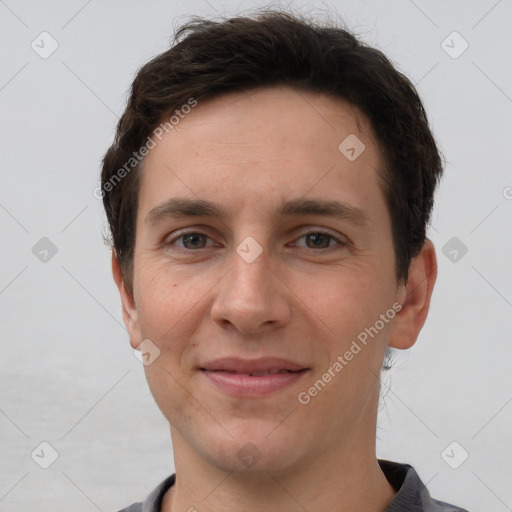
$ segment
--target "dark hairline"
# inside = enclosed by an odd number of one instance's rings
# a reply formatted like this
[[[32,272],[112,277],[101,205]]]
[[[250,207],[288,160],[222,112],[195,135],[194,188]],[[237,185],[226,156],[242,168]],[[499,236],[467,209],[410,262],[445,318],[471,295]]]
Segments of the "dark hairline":
[[[218,21],[195,16],[176,30],[172,47],[145,64],[139,71],[132,85],[131,97],[118,127],[115,142],[105,156],[102,179],[106,181],[128,152],[157,126],[156,116],[163,116],[189,97],[205,100],[238,91],[263,88],[281,83],[300,90],[322,93],[344,100],[362,112],[369,122],[383,158],[383,168],[379,172],[392,225],[397,277],[406,280],[411,259],[418,254],[424,241],[433,203],[433,194],[442,172],[441,155],[430,130],[423,105],[414,86],[381,51],[362,42],[339,21],[331,18],[321,23],[309,16],[287,12],[282,8],[275,10],[271,6],[259,9],[249,16],[243,15]],[[103,198],[113,238],[113,244],[124,269],[133,271],[133,251],[135,244],[134,212],[138,211],[138,191],[141,164],[125,186]],[[206,58],[205,40],[215,52]],[[294,44],[299,36],[304,38],[304,44]],[[127,272],[124,277],[133,279],[133,272]],[[183,83],[182,94],[175,83]],[[179,71],[169,73],[170,65]]]

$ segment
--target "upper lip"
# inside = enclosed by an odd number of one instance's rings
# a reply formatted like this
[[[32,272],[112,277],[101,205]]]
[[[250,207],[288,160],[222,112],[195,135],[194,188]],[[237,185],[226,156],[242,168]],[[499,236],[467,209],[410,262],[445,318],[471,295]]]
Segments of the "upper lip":
[[[307,368],[303,365],[299,364],[292,361],[280,358],[262,358],[249,360],[232,357],[226,357],[213,360],[201,365],[200,369],[212,371],[234,371],[238,373],[248,373],[278,370],[284,370],[297,371]]]

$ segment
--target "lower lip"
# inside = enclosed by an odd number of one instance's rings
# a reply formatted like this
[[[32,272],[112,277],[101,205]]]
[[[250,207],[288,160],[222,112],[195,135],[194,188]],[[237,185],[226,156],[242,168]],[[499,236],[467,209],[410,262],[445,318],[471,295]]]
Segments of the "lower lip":
[[[308,370],[306,369],[301,371],[272,374],[260,376],[252,376],[245,374],[237,374],[219,371],[214,371],[202,370],[202,373],[216,386],[221,390],[231,395],[238,396],[261,396],[270,394],[284,389],[294,384],[304,377]]]

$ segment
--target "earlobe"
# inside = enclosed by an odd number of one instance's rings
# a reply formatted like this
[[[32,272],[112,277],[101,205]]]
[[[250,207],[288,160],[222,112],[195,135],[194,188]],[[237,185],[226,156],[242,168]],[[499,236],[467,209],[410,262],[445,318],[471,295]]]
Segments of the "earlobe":
[[[119,291],[122,305],[123,320],[130,337],[130,345],[134,348],[138,348],[142,340],[140,332],[140,327],[138,318],[138,314],[136,309],[133,295],[130,293],[126,286],[120,263],[114,250],[112,253],[112,269],[113,277]]]
[[[396,316],[390,335],[389,346],[398,349],[408,349],[415,343],[427,317],[433,289],[437,275],[437,263],[434,245],[430,240],[426,240],[420,253],[411,262],[408,279],[405,288],[404,299],[401,303],[403,307]]]

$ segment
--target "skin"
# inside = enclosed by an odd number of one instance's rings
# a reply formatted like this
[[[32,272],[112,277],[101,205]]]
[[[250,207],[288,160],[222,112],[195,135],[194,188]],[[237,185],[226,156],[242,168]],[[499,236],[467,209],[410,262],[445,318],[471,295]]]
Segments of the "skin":
[[[144,369],[153,397],[170,424],[177,481],[165,496],[162,510],[259,511],[383,510],[396,494],[377,464],[375,448],[379,374],[387,345],[404,350],[413,345],[425,321],[436,276],[436,259],[433,244],[427,240],[420,254],[412,261],[407,283],[397,282],[390,219],[381,184],[382,156],[367,119],[355,107],[340,99],[281,86],[229,94],[198,104],[147,156],[141,178],[134,258],[133,294],[129,293],[114,253],[113,272],[122,300],[124,320],[134,349],[147,338],[159,348],[161,354]],[[215,388],[197,367],[206,361],[230,355],[250,359],[267,356],[287,358],[311,369],[299,383],[263,398],[235,398]],[[300,404],[296,396],[317,381],[362,332],[397,303],[403,308],[307,405]],[[315,214],[281,218],[276,212],[280,202],[298,198],[336,200],[363,211],[367,224]],[[210,200],[229,210],[230,216],[166,218],[151,226],[145,219],[153,208],[175,197]],[[365,151],[351,162],[337,148],[351,133],[365,143]],[[235,251],[249,235],[262,247],[262,253],[250,264]],[[249,467],[236,455],[250,441],[261,458]],[[184,230],[207,235],[191,241],[177,236]],[[321,232],[337,237],[320,239],[304,235]]]

